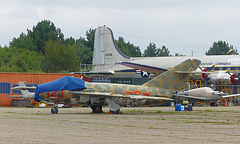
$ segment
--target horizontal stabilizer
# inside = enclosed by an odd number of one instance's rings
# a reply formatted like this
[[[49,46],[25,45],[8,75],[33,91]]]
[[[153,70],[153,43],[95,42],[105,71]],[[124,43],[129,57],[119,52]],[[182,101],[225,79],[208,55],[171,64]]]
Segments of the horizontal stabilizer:
[[[18,87],[14,87],[10,89],[17,90],[36,90],[36,87],[32,87],[20,86],[16,86]]]
[[[73,72],[73,74],[96,74],[109,75],[114,74],[114,72]]]
[[[240,96],[240,94],[233,94],[231,95],[227,95],[221,97],[223,98],[233,97],[236,96]]]
[[[169,69],[163,68],[162,68],[146,65],[141,64],[130,62],[118,62],[115,64],[119,64],[129,67],[141,70],[146,72],[158,74],[162,73],[168,70]]]
[[[22,95],[14,95],[9,97],[13,98],[22,98],[24,96]]]

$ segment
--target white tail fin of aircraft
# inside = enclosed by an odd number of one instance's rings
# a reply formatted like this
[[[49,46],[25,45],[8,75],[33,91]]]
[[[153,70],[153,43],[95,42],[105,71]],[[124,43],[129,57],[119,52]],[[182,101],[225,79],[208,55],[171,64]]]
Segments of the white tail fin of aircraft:
[[[30,90],[34,90],[37,88],[35,87],[26,87],[25,82],[18,82],[19,84],[19,86],[11,88],[11,89],[16,90],[21,90],[21,94],[23,95],[15,96],[9,96],[12,97],[18,97],[26,99],[27,98],[34,98],[35,93],[31,92],[28,91]]]
[[[105,65],[111,64],[115,64],[115,62],[116,61],[126,61],[130,59],[130,58],[124,55],[118,48],[114,40],[113,34],[110,28],[107,28],[106,26],[102,26],[97,29],[96,28],[95,36],[94,47],[94,51],[93,58],[94,56],[93,63],[95,65],[102,65],[107,64]],[[114,61],[112,60],[116,60]]]
[[[91,71],[89,72],[101,73],[113,73],[115,69],[116,70],[123,69],[127,69],[127,67],[122,65],[116,65],[115,63],[118,61],[129,61],[130,59],[130,57],[126,56],[120,51],[116,45],[111,29],[105,26],[101,26],[96,29],[94,42],[93,61],[93,66]]]

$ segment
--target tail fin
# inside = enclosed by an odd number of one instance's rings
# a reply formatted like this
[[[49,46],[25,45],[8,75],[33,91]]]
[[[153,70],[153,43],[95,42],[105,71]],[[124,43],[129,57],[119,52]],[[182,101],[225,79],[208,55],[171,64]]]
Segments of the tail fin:
[[[186,83],[188,82],[191,77],[189,74],[192,72],[190,71],[195,71],[201,63],[200,60],[196,59],[188,59],[183,62],[179,64],[171,69],[158,76],[151,80],[143,84],[142,86],[148,86],[160,88],[174,90],[172,91],[177,91],[185,87]]]
[[[21,93],[23,96],[28,94],[31,93],[27,90],[21,90]],[[18,82],[19,84],[19,86],[26,87],[25,82]]]
[[[34,87],[26,87],[25,82],[19,82],[19,86],[11,88],[11,89],[16,90],[20,90],[22,95],[20,96],[10,96],[13,97],[30,98],[34,98],[35,93],[34,92],[30,92],[27,90],[34,90],[37,88],[33,86]]]
[[[22,98],[34,98],[34,94],[36,93],[30,93],[29,90],[21,90]],[[25,82],[18,82],[19,84],[19,86],[26,87],[27,88],[25,84]]]
[[[109,28],[105,26],[101,26],[96,29],[94,42],[93,61],[93,69],[103,65],[115,65],[115,62],[120,61],[125,61],[129,59],[131,59],[130,58],[126,56],[118,49],[114,40],[113,34],[110,28]]]

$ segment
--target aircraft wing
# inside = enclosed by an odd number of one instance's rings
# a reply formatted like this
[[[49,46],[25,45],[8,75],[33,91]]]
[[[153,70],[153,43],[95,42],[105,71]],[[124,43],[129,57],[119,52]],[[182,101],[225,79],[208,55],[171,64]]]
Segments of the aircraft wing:
[[[10,89],[17,90],[36,90],[36,87],[32,87],[20,86],[16,86],[18,87],[14,87]]]
[[[129,67],[141,70],[147,72],[151,73],[158,74],[162,73],[168,70],[169,69],[163,68],[162,68],[146,65],[136,63],[128,62],[119,62],[116,64],[119,64]]]
[[[108,74],[109,75],[114,73],[112,72],[73,72],[73,74],[100,74],[107,75]]]
[[[184,71],[174,71],[174,73],[181,74],[211,74],[213,72],[207,72],[193,71],[188,71],[190,72]]]
[[[192,96],[182,95],[178,95],[174,94],[173,96],[180,98],[194,99],[201,100],[207,100],[206,97],[200,97]]]
[[[123,94],[114,94],[107,92],[91,92],[75,91],[70,91],[70,93],[75,94],[87,95],[94,96],[98,96],[113,97],[120,97],[124,98],[137,99],[145,99],[160,100],[166,100],[173,101],[174,99],[167,98],[163,97],[155,97],[151,96],[139,95]]]
[[[140,64],[131,62],[117,62],[117,64],[119,64],[129,67],[137,69],[151,73],[158,74],[160,74],[168,70],[169,69],[156,67],[153,66]],[[174,71],[174,73],[181,74],[211,74],[211,72],[194,71],[188,71],[190,72],[184,71]]]
[[[163,97],[154,97],[150,96],[138,95],[126,95],[123,97],[129,97],[131,99],[144,99],[157,100],[166,100],[173,101],[174,99],[167,98]]]
[[[240,96],[240,94],[233,94],[231,95],[227,95],[221,97],[223,98],[233,97],[236,96]]]

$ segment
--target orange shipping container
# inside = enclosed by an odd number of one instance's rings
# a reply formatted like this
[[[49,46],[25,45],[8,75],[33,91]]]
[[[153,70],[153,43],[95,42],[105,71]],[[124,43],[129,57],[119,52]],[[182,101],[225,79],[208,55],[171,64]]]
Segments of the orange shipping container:
[[[0,73],[0,106],[12,106],[12,98],[9,96],[14,95],[21,94],[15,90],[11,90],[12,87],[18,85],[19,80],[20,81],[25,81],[26,83],[24,84],[33,85],[45,83],[61,78],[65,76],[72,76],[80,78],[80,75],[76,74],[64,74],[46,73]],[[13,98],[15,99],[17,98]]]

